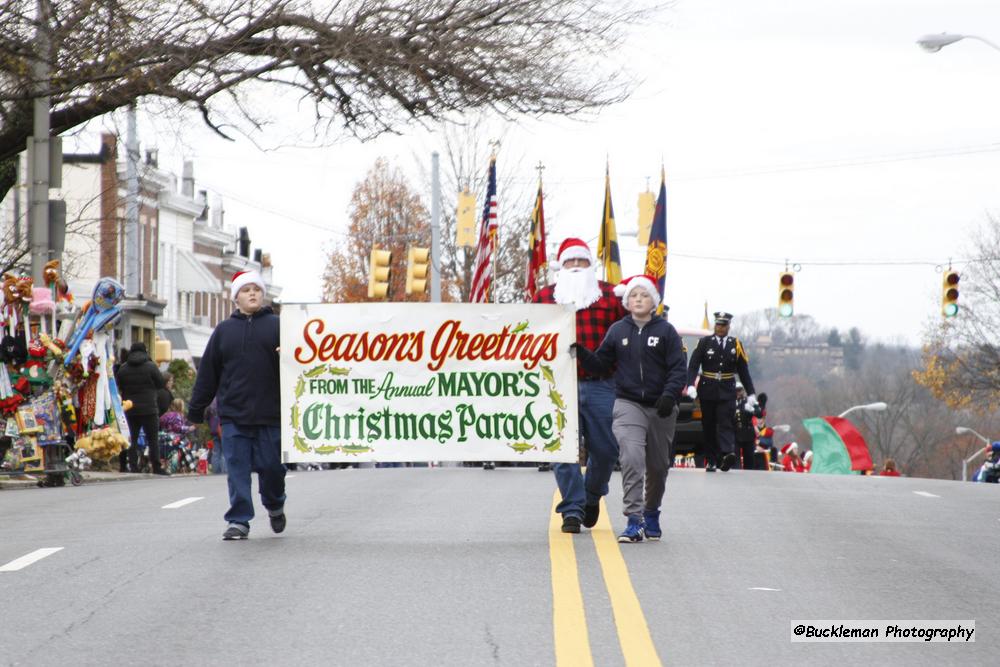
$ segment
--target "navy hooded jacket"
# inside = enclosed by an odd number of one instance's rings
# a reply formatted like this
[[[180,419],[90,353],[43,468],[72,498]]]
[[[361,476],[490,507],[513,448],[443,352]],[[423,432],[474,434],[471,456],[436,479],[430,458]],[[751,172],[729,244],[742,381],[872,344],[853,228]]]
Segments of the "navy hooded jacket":
[[[594,353],[580,347],[575,347],[583,367],[594,373],[605,372],[615,366],[616,396],[647,406],[653,406],[659,397],[665,395],[678,399],[686,383],[687,361],[681,339],[675,328],[662,317],[654,315],[649,322],[639,327],[629,314],[609,328],[603,341]]]
[[[280,388],[278,347],[279,343],[279,319],[270,307],[264,307],[249,316],[237,310],[226,320],[220,323],[212,333],[200,363],[187,417],[194,423],[203,423],[205,410],[216,397],[220,422],[244,425],[280,425]]]

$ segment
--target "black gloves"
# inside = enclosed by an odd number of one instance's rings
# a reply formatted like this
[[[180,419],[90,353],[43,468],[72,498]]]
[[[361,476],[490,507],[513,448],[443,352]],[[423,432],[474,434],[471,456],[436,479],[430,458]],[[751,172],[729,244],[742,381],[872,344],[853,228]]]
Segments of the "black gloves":
[[[655,405],[657,411],[657,415],[661,418],[669,417],[672,413],[676,403],[675,399],[673,397],[666,395],[662,395],[657,401]]]

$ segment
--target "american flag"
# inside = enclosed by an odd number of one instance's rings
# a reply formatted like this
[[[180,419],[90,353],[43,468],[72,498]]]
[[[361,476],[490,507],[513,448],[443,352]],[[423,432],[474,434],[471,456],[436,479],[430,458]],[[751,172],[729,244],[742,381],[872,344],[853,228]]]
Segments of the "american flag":
[[[471,288],[470,301],[476,303],[488,302],[490,298],[490,289],[492,285],[493,269],[493,258],[495,251],[497,235],[497,203],[495,158],[491,158],[488,175],[488,184],[479,234]]]

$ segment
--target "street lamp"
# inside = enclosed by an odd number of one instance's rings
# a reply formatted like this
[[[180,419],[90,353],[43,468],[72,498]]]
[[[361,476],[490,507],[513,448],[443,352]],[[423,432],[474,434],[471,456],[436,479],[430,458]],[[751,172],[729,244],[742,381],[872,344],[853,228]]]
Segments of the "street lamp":
[[[962,435],[967,434],[973,435],[985,443],[987,447],[976,451],[970,456],[963,460],[962,471],[962,481],[967,481],[967,467],[969,463],[980,456],[984,455],[989,449],[991,444],[990,440],[974,430],[970,428],[960,426],[955,429],[956,434]]]
[[[974,35],[970,35],[947,33],[942,33],[938,34],[932,34],[923,36],[916,42],[921,48],[930,53],[936,52],[947,46],[963,39],[972,39],[980,41],[997,50],[1000,51],[1000,46],[984,38]]]
[[[874,402],[874,403],[859,405],[851,407],[839,415],[840,418],[844,418],[850,413],[857,410],[874,411],[880,412],[886,410],[888,406],[885,402]]]

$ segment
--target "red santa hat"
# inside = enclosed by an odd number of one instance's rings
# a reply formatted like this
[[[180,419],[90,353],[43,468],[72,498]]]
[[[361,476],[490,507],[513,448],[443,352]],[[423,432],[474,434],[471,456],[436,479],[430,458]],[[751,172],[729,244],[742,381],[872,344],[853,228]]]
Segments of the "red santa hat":
[[[556,261],[549,263],[552,269],[557,271],[562,268],[565,262],[574,259],[584,259],[593,264],[593,257],[589,247],[582,239],[576,238],[567,238],[562,243],[559,248]]]
[[[243,287],[250,284],[255,284],[259,286],[261,290],[266,292],[266,288],[262,277],[259,272],[252,270],[236,272],[233,276],[230,290],[231,294],[231,299],[235,301],[236,296]]]
[[[812,458],[813,454],[812,450],[808,451],[804,454],[803,460],[807,462]]]
[[[654,302],[654,306],[659,305],[661,297],[657,289],[655,279],[651,276],[644,274],[639,274],[625,279],[620,283],[614,287],[614,293],[622,299],[623,303],[627,303],[628,298],[631,291],[636,288],[643,288],[648,292]]]
[[[779,452],[783,455],[787,455],[793,450],[797,451],[798,449],[797,443],[792,442],[783,446]]]

